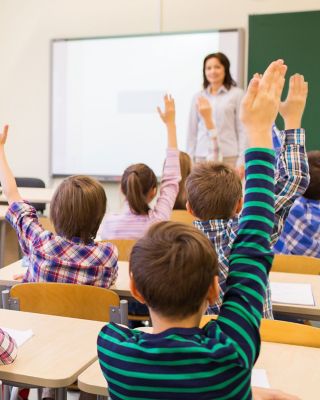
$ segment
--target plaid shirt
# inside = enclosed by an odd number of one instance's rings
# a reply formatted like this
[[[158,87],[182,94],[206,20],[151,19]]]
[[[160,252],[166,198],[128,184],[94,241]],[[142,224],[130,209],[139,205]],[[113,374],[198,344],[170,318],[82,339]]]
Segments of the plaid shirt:
[[[278,239],[291,206],[297,197],[304,193],[309,183],[309,174],[307,158],[305,147],[305,134],[303,129],[280,131],[274,126],[273,129],[273,136],[282,147],[277,152],[277,166],[275,176],[275,225],[272,237],[272,245],[274,245]],[[239,225],[239,215],[229,219],[218,219],[206,221],[194,221],[195,227],[204,232],[214,245],[218,257],[219,265],[219,273],[220,295],[216,305],[208,309],[206,313],[213,314],[218,314],[226,287],[226,283],[229,267],[229,257],[232,245],[236,237]],[[273,319],[270,285],[268,284],[264,309],[264,318]]]
[[[40,224],[35,210],[32,206],[25,202],[17,202],[11,204],[6,215],[6,218],[17,232],[19,242],[24,254],[28,257],[29,265],[23,282],[51,282],[74,283],[90,285],[108,288],[115,282],[118,270],[117,257],[117,249],[110,243],[93,243],[85,244],[78,238],[74,238],[69,240],[45,230]]]
[[[275,252],[279,253],[310,256],[320,258],[320,200],[311,200],[304,197],[300,197],[294,203],[286,220],[283,231],[278,241],[274,247]]]
[[[4,331],[0,328],[0,363],[1,365],[8,364],[12,363],[16,357],[17,353],[17,346],[14,340],[8,333]]]

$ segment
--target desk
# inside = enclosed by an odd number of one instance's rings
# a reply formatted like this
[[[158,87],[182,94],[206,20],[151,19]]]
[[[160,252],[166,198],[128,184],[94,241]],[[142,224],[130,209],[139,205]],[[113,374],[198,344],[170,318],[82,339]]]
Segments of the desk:
[[[18,190],[22,198],[32,203],[50,203],[51,200],[53,196],[54,190],[50,188],[31,188],[19,187]],[[2,192],[0,195],[0,201],[6,201],[6,198]]]
[[[319,371],[320,359],[320,349],[267,342],[262,342],[260,357],[256,363],[255,368],[266,370],[269,382],[271,388],[282,390],[288,393],[294,394],[300,397],[304,400],[315,400],[319,392],[319,381],[320,375]],[[78,385],[81,390],[90,393],[100,396],[108,396],[107,384],[102,374],[98,361],[96,361],[78,377]]]
[[[289,273],[271,272],[270,275],[270,280],[273,282],[310,283],[311,284],[316,306],[307,306],[286,304],[274,303],[272,309],[276,312],[297,318],[309,319],[311,320],[320,321],[320,276],[314,275],[293,274]],[[121,297],[131,297],[131,294],[129,286],[129,281],[128,262],[124,261],[118,261],[119,267],[118,277],[115,284],[110,288],[117,293]],[[18,282],[13,280],[13,275],[22,273],[26,270],[22,266],[21,260],[1,269],[0,270],[0,285],[10,287]]]
[[[97,359],[97,353],[96,344],[98,333],[105,323],[96,321],[92,321],[31,313],[7,310],[0,310],[0,326],[21,330],[32,329],[35,335],[18,349],[18,356],[14,363],[6,366],[0,366],[0,380],[21,385],[25,384],[40,387],[48,387],[58,389],[58,400],[65,399],[67,386],[75,382],[80,374]]]

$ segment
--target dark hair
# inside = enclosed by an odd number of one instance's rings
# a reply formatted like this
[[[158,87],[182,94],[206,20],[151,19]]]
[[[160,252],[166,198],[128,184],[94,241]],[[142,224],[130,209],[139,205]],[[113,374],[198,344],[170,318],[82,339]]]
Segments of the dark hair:
[[[190,173],[191,171],[192,162],[190,157],[187,153],[180,151],[179,157],[180,165],[181,180],[179,184],[179,190],[173,209],[176,210],[185,210],[186,208],[186,203],[187,199],[186,198],[185,183],[186,179]]]
[[[320,151],[316,150],[315,151],[311,151],[307,153],[308,157],[309,168],[310,178],[310,182],[308,187],[306,191],[303,196],[304,197],[311,200],[320,200]]]
[[[103,188],[99,182],[87,176],[71,176],[63,181],[56,190],[53,196],[50,206],[50,216],[57,234],[62,236],[70,240],[74,237],[80,238],[84,243],[88,243],[94,239],[106,210],[107,200],[105,192]]]
[[[127,200],[129,204],[131,211],[139,215],[148,214],[149,208],[146,198],[151,189],[157,188],[157,179],[154,173],[147,165],[141,163],[129,166],[124,172],[121,179],[121,189]]]
[[[233,79],[230,72],[230,62],[226,55],[220,52],[215,52],[217,53],[212,53],[206,56],[203,62],[203,88],[206,89],[210,84],[206,77],[205,70],[207,61],[212,58],[217,58],[224,68],[225,74],[223,84],[228,90],[232,87],[230,86],[235,86],[237,85],[235,81]]]
[[[232,217],[235,208],[242,195],[242,185],[241,180],[237,172],[232,168],[222,163],[208,162],[204,162],[195,165],[192,170],[186,181],[186,189],[187,199],[194,214],[198,219],[205,221],[220,218],[226,219]]]
[[[216,254],[210,241],[202,232],[195,228],[186,224],[168,221],[163,221],[152,225],[144,236],[134,246],[130,256],[129,269],[137,289],[144,299],[148,307],[166,317],[176,317],[183,318],[198,312],[213,281],[213,277],[218,274],[218,263]]]

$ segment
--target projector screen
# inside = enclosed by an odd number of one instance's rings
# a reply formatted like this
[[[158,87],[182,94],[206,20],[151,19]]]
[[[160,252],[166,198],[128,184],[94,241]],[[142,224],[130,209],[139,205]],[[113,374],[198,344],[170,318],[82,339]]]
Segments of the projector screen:
[[[231,72],[240,87],[243,83],[243,36],[240,30],[168,34],[69,40],[53,40],[52,46],[51,131],[51,176],[63,176],[77,174],[85,174],[97,177],[102,180],[118,180],[127,166],[134,163],[142,162],[150,166],[155,172],[157,176],[161,176],[166,147],[166,130],[156,111],[158,104],[163,109],[163,95],[168,92],[174,97],[176,105],[176,120],[179,150],[185,150],[189,111],[193,95],[201,89],[202,81],[202,63],[205,56],[210,53],[221,51],[227,55],[231,63]]]

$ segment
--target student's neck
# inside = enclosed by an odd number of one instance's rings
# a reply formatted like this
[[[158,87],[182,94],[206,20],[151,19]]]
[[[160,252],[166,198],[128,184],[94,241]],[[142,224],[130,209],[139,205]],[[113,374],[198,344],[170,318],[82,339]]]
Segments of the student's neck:
[[[171,328],[192,328],[199,327],[200,322],[202,314],[202,311],[200,311],[196,314],[182,319],[170,318],[166,318],[156,313],[149,309],[153,327],[153,333],[156,334],[163,332]]]
[[[221,83],[217,83],[215,84],[211,84],[210,87],[210,94],[215,95],[221,87],[222,85]]]

